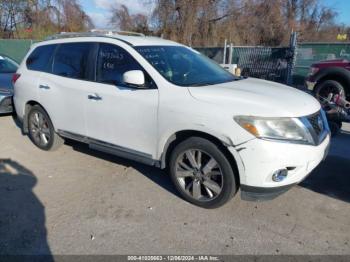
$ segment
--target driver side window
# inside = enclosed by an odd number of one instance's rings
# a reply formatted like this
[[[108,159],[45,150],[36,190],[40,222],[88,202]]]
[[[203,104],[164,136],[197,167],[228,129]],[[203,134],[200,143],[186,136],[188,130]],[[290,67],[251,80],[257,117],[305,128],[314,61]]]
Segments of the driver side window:
[[[123,82],[123,74],[128,71],[133,70],[140,70],[144,72],[146,80],[146,84],[149,78],[147,74],[135,59],[127,52],[123,49],[115,45],[104,43],[100,43],[98,53],[97,60],[96,77],[96,81],[102,83],[111,84],[119,86],[127,86]]]

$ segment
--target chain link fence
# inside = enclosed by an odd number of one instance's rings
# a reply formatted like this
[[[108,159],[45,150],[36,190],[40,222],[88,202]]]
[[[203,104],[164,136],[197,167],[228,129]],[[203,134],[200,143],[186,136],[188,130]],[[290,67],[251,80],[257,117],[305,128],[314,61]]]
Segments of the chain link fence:
[[[237,64],[241,71],[241,75],[244,76],[254,77],[264,79],[282,83],[288,83],[289,75],[290,73],[288,64],[292,63],[294,54],[289,47],[238,47],[234,46],[232,49],[232,63]],[[223,65],[224,48],[218,48],[194,48],[198,51],[219,63]],[[229,61],[229,49],[226,53],[227,57],[226,61]]]
[[[249,46],[228,46],[225,51],[224,48],[195,48],[200,52],[219,63],[222,64],[226,61],[237,65],[241,70],[241,75],[243,76],[259,78],[286,84],[291,85],[292,83],[292,73],[296,55],[296,33],[291,33],[290,44],[288,47],[271,47]]]

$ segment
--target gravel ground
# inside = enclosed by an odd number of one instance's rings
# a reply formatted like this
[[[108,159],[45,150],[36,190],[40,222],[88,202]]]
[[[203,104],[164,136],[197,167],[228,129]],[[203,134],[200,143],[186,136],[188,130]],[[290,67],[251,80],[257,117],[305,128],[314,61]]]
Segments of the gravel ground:
[[[56,152],[47,153],[38,149],[23,135],[11,116],[2,116],[0,120],[0,193],[0,253],[25,254],[274,254],[350,254],[350,125],[346,126],[341,134],[333,140],[330,155],[301,185],[295,187],[275,200],[267,202],[243,202],[238,195],[229,203],[221,208],[213,210],[205,210],[189,204],[178,197],[167,175],[161,170],[90,150],[84,145],[73,142],[68,142]]]

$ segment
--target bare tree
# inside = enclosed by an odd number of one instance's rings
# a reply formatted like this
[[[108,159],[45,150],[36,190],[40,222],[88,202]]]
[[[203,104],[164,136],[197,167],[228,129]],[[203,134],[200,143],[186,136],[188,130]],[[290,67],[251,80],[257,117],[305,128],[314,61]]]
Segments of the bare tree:
[[[2,37],[16,37],[23,38],[27,37],[34,38],[41,38],[53,33],[61,31],[82,31],[92,27],[92,23],[90,19],[79,4],[77,0],[0,0],[0,33]]]
[[[121,30],[134,31],[161,36],[193,46],[219,46],[227,39],[237,45],[271,45],[275,46],[288,44],[290,32],[295,31],[299,33],[299,41],[335,41],[337,33],[346,33],[349,29],[341,25],[337,25],[334,21],[336,14],[332,9],[323,5],[321,0],[141,0],[147,10],[152,6],[153,11],[149,13],[132,13],[125,5],[118,5],[111,8],[112,17],[111,22],[117,25]],[[94,25],[77,0],[0,0],[0,36],[5,37],[21,37],[40,38],[59,31],[85,31]]]
[[[124,5],[120,5],[122,6],[114,7],[112,11],[111,23],[115,24],[122,30],[128,31],[132,31],[149,34],[149,32],[150,34],[148,17],[145,15],[140,13],[136,14],[130,14],[129,9]]]

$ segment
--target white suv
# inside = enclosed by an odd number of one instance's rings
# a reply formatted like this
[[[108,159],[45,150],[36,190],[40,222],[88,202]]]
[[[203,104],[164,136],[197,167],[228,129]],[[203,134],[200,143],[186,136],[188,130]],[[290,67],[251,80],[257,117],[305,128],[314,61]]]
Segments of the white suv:
[[[44,150],[56,149],[67,138],[86,143],[92,148],[162,168],[167,168],[175,185],[182,197],[194,204],[207,208],[218,207],[231,199],[240,187],[244,199],[271,199],[305,178],[325,157],[330,140],[328,124],[319,104],[312,96],[287,86],[271,82],[250,78],[239,78],[231,74],[193,49],[177,43],[159,38],[113,34],[90,33],[86,34],[63,34],[33,45],[17,72],[14,93],[14,103],[18,117],[23,123],[23,129],[36,146]]]

